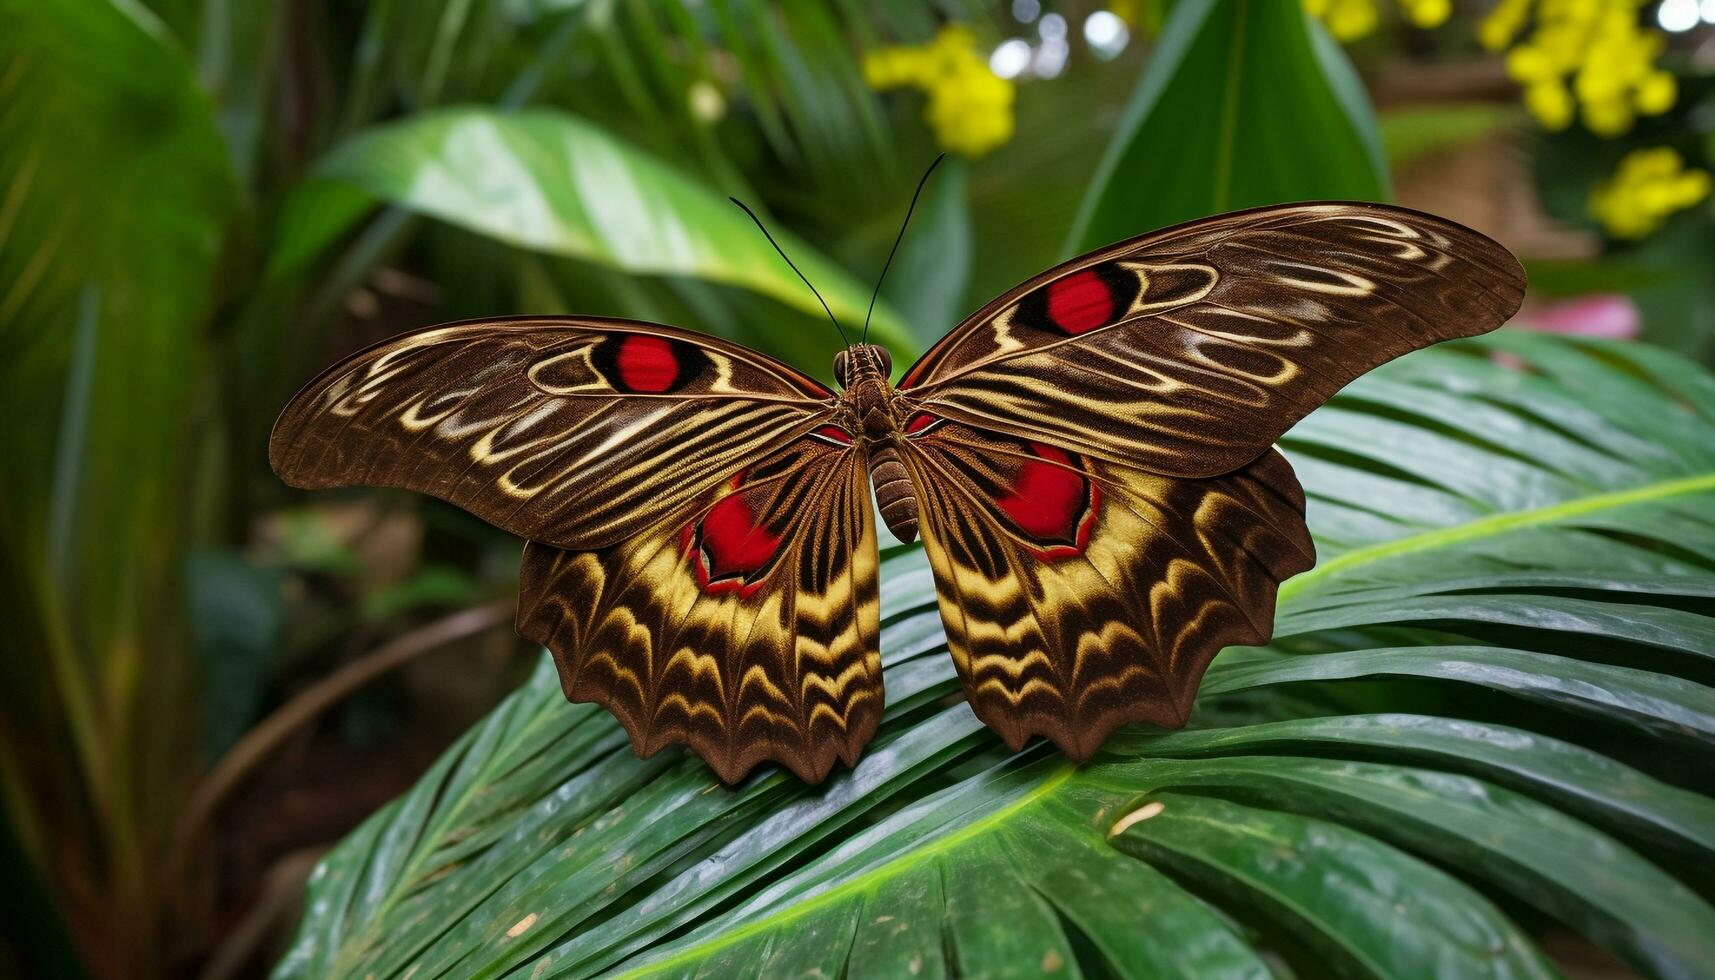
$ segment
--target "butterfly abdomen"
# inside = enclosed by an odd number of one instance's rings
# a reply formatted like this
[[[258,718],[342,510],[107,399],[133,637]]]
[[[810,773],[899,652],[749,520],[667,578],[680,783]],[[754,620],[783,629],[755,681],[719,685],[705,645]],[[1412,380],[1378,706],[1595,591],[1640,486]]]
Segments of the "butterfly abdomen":
[[[870,477],[878,509],[890,530],[901,542],[910,543],[916,539],[918,528],[917,502],[911,481],[895,442],[899,435],[899,425],[891,406],[895,393],[889,381],[891,358],[885,348],[870,344],[860,344],[837,353],[834,363],[834,374],[845,389],[843,400],[864,441]]]
[[[868,465],[878,507],[883,519],[892,533],[902,542],[909,543],[916,539],[918,528],[918,516],[917,503],[909,476],[894,444],[889,440],[870,443]]]

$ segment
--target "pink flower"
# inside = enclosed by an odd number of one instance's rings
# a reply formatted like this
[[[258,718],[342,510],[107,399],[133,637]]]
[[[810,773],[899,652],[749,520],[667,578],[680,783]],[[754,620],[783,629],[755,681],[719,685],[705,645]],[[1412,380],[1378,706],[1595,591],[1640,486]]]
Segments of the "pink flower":
[[[1626,296],[1619,294],[1594,294],[1566,300],[1536,305],[1526,310],[1514,323],[1522,328],[1576,335],[1620,339],[1636,337],[1640,333],[1641,319],[1637,306]]]

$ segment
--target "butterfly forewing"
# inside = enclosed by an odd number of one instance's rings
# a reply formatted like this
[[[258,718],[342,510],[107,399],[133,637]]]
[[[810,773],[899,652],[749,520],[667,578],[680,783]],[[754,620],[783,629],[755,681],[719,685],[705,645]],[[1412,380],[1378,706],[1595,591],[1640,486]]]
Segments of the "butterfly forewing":
[[[1237,212],[1156,232],[1080,257],[1028,282],[984,307],[936,344],[904,377],[900,389],[916,408],[1110,460],[1176,476],[1215,476],[1244,467],[1298,420],[1360,374],[1394,357],[1437,342],[1491,331],[1516,311],[1523,294],[1524,276],[1516,260],[1494,241],[1449,221],[1405,209],[1373,204],[1316,203]]]
[[[454,324],[392,339],[348,359],[305,387],[285,409],[271,437],[270,458],[276,472],[293,485],[312,488],[346,485],[396,486],[436,495],[520,537],[568,548],[592,548],[626,539],[713,492],[735,471],[822,424],[832,410],[833,392],[779,362],[736,345],[657,325],[596,318],[527,318]]]

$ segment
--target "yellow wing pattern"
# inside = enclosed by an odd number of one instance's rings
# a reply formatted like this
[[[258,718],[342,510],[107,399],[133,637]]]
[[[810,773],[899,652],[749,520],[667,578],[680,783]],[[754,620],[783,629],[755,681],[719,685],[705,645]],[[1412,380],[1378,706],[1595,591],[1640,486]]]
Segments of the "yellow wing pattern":
[[[1032,735],[1045,735],[1076,760],[1086,759],[1119,724],[1144,721],[1171,728],[1183,726],[1207,663],[1226,645],[1264,643],[1271,633],[1277,584],[1314,563],[1313,547],[1303,519],[1304,496],[1285,459],[1273,451],[1234,474],[1199,481],[1166,477],[953,422],[922,429],[903,454],[923,503],[922,526],[951,653],[975,713],[1016,750]]]
[[[532,543],[525,548],[518,630],[553,651],[568,699],[600,703],[623,723],[639,756],[648,756],[670,743],[686,743],[731,784],[760,762],[777,760],[808,782],[820,782],[837,759],[853,765],[876,729],[882,708],[876,539],[861,455],[844,434],[833,429],[803,438],[731,480],[712,501],[686,519],[667,522],[609,548],[577,552]]]

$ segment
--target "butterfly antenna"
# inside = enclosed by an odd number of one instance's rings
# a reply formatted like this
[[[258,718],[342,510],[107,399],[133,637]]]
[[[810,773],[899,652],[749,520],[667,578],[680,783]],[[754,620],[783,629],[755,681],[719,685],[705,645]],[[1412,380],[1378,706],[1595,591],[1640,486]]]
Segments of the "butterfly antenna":
[[[944,153],[937,156],[921,177],[895,240],[874,288],[865,319],[860,343],[867,343],[867,333],[871,316],[878,297],[882,282],[900,244],[917,202],[930,175],[945,157]]]
[[[816,297],[821,304],[845,344],[849,347],[850,343],[837,319],[832,313],[826,301],[773,238],[758,216],[747,206],[735,197],[729,197],[730,201],[739,207],[746,213],[762,232],[769,242]]]

